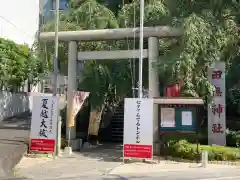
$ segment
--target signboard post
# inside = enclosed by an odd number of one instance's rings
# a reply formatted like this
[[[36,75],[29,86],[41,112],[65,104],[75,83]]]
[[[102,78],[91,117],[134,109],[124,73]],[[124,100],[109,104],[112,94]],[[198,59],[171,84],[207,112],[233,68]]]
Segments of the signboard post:
[[[220,145],[225,146],[226,144],[226,113],[225,92],[225,64],[226,63],[218,61],[220,62],[215,62],[212,67],[208,69],[208,76],[209,80],[215,87],[215,91],[214,95],[213,100],[208,106],[208,144],[211,145],[215,144],[216,145]]]
[[[153,157],[153,110],[154,104],[153,99],[139,98],[125,98],[124,115],[124,139],[123,156],[123,160],[132,158],[141,159],[152,159]]]
[[[31,122],[30,141],[30,152],[33,151],[52,153],[54,153],[55,149],[55,145],[57,136],[57,122],[58,98],[59,97],[46,95],[47,96],[34,96],[33,99],[32,118]]]

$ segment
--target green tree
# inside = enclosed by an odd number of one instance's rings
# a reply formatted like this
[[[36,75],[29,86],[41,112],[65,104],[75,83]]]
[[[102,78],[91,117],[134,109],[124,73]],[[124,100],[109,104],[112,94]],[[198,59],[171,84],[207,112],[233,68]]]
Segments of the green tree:
[[[101,117],[105,105],[112,106],[124,96],[127,92],[131,91],[131,79],[129,66],[128,62],[119,60],[115,61],[104,60],[100,62],[93,60],[84,62],[84,68],[81,73],[82,78],[79,84],[79,90],[87,91],[91,93],[90,102],[92,107],[90,121],[94,121]],[[112,11],[95,0],[70,0],[68,11],[61,14],[60,19],[60,30],[67,30],[102,29],[110,28],[113,29],[119,27],[117,19]],[[96,42],[79,42],[78,47],[80,51],[92,51],[118,49],[121,43],[114,41],[100,41]],[[47,64],[51,64],[53,56],[53,43],[42,44],[41,52],[43,51],[47,60]],[[60,43],[59,55],[59,59],[61,63],[61,67],[67,67],[67,44],[63,43]],[[54,31],[54,22],[50,22],[43,27],[45,31]],[[110,97],[111,101],[108,101]],[[107,103],[112,103],[111,105]]]
[[[239,34],[238,29],[239,17],[239,3],[235,0],[147,0],[145,7],[145,26],[156,26],[167,25],[179,28],[183,30],[183,37],[176,39],[159,39],[160,45],[159,49],[161,56],[157,64],[154,65],[159,69],[160,84],[163,86],[174,81],[180,81],[182,88],[181,88],[183,96],[205,97],[208,101],[212,94],[214,89],[207,79],[207,68],[215,61],[226,61],[228,74],[234,58],[239,54]],[[64,13],[61,17],[60,29],[64,30],[91,29],[97,29],[139,26],[139,0],[127,1],[119,2],[112,7],[110,1],[79,0],[77,1],[70,1],[68,12]],[[129,66],[129,62],[119,61],[115,62],[105,61],[99,63],[93,60],[84,64],[84,79],[87,81],[83,81],[81,87],[84,87],[91,92],[95,106],[102,104],[104,92],[110,92],[109,87],[115,89],[115,96],[120,97],[126,95],[127,90],[131,89],[132,80],[131,79],[132,74]],[[106,42],[93,42],[79,43],[80,50],[90,50],[113,49],[117,48],[128,49],[137,48],[137,40],[135,41],[130,41]],[[66,58],[67,50],[66,45],[61,45],[60,48],[62,60]],[[51,32],[54,26],[50,23],[45,27],[53,27],[44,29]],[[110,8],[121,9],[117,12],[111,12],[104,4]],[[147,78],[145,78],[145,88],[147,88]],[[147,71],[144,71],[144,77],[147,77]],[[62,46],[64,50],[61,50]]]
[[[17,44],[13,41],[2,38],[0,38],[0,82],[1,88],[5,88],[7,90],[11,90],[15,91],[16,90],[23,85],[24,81],[30,77],[34,80],[38,75],[40,73],[41,69],[39,69],[39,64],[41,64],[41,61],[37,59],[37,57],[33,55],[33,53],[31,49],[25,44],[23,45]]]
[[[84,68],[82,74],[84,78],[81,83],[80,88],[91,93],[91,104],[95,107],[101,106],[105,98],[105,94],[108,92],[116,92],[119,96],[123,96],[123,94],[132,86],[128,86],[131,79],[129,75],[129,66],[128,62],[116,61],[104,61],[98,62],[93,60],[91,61],[84,62]],[[69,10],[61,14],[60,21],[60,30],[70,30],[93,29],[119,28],[118,22],[113,12],[103,5],[94,0],[83,0],[73,1],[73,0],[69,2]],[[79,42],[79,50],[82,51],[106,50],[111,49],[118,49],[120,43],[112,41],[99,41],[97,42]],[[59,53],[60,51],[59,59],[61,63],[61,67],[67,67],[67,44],[61,43]],[[48,59],[53,59],[53,53],[53,44],[48,43],[47,45],[47,54]],[[50,22],[44,26],[44,31],[54,31],[54,22]],[[126,82],[128,84],[125,86]]]
[[[207,68],[215,61],[221,60],[226,62],[228,66],[230,66],[234,57],[238,54],[239,46],[238,47],[239,37],[238,28],[237,24],[239,4],[235,1],[213,0],[207,0],[203,1],[197,0],[149,0],[145,7],[145,25],[147,26],[168,25],[183,29],[184,34],[180,39],[164,39],[160,40],[160,51],[162,55],[158,63],[159,74],[162,85],[173,81],[180,81],[182,86],[181,90],[184,96],[205,97],[210,97],[214,89],[208,81],[207,78]],[[135,18],[133,14],[134,10],[139,14],[139,1],[135,1],[132,3],[124,6],[119,16],[121,21],[122,22],[127,21],[128,26],[133,26],[134,18]],[[139,18],[137,18],[137,26],[139,23]]]

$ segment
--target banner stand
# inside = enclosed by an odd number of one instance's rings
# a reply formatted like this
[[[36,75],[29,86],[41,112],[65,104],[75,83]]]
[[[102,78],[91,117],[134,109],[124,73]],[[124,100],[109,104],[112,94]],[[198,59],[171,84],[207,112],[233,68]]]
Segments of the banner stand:
[[[54,160],[56,155],[56,150],[57,128],[57,124],[58,118],[57,113],[56,113],[58,109],[57,105],[58,97],[53,97],[52,95],[39,93],[35,96],[33,96],[33,100],[31,123],[29,145],[29,152],[45,153],[52,154]]]
[[[125,163],[125,160],[137,160],[142,162],[146,162],[149,160],[153,163],[153,109],[154,103],[153,99],[141,98],[125,98],[124,111],[124,123],[123,158],[123,163]]]

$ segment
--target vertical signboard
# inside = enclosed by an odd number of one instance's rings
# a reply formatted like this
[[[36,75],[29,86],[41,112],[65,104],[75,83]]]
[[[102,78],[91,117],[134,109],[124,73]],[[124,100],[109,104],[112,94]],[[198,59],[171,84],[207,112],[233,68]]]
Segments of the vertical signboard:
[[[153,99],[135,98],[126,98],[125,100],[124,113],[124,154],[123,152],[124,159],[129,158],[151,159],[153,156],[153,103]]]
[[[49,152],[54,152],[55,143],[56,139],[57,131],[57,123],[58,97],[52,96],[34,96],[33,99],[32,118],[31,122],[30,139],[30,151]]]
[[[208,77],[210,82],[215,86],[215,90],[212,102],[208,105],[208,144],[211,145],[222,145],[222,146],[226,145],[226,112],[225,91],[225,63],[220,61],[214,63],[213,66],[208,69]]]

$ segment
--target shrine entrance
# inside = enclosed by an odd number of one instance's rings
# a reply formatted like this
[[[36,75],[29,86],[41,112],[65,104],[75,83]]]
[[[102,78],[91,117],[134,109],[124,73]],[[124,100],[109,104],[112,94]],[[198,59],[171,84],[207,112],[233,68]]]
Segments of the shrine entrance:
[[[76,74],[77,61],[95,60],[116,59],[120,59],[139,58],[140,52],[139,50],[127,50],[105,51],[100,51],[78,52],[77,45],[77,41],[96,41],[113,40],[132,39],[139,36],[140,32],[140,28],[121,28],[119,29],[108,29],[94,30],[72,31],[66,31],[58,33],[59,41],[65,41],[69,42],[68,53],[68,71],[67,94],[67,117],[69,117],[70,110],[73,99],[73,94],[77,89],[77,79]],[[159,60],[159,49],[158,38],[177,38],[182,35],[182,31],[173,27],[163,26],[158,27],[144,27],[144,38],[148,40],[148,49],[144,49],[143,54],[144,58],[148,58],[149,66],[148,72],[149,80],[148,86],[149,90],[148,98],[155,98],[159,97],[159,85],[158,74],[156,68],[152,65]],[[40,35],[40,41],[54,41],[55,36],[55,32],[41,32]],[[66,133],[70,135],[70,140],[75,142],[76,138],[76,127],[75,126],[66,129]],[[156,106],[154,110],[155,117],[153,121],[154,126],[158,127],[158,111]],[[155,138],[159,138],[158,137],[157,131],[154,135]]]
[[[226,87],[225,76],[225,62],[217,61],[218,62],[214,62],[212,66],[208,68],[208,78],[211,83],[215,88],[215,91],[213,97],[212,102],[209,103],[208,108],[208,144],[211,145],[220,145],[225,146],[226,144],[226,100],[225,95],[226,97],[225,91]]]

